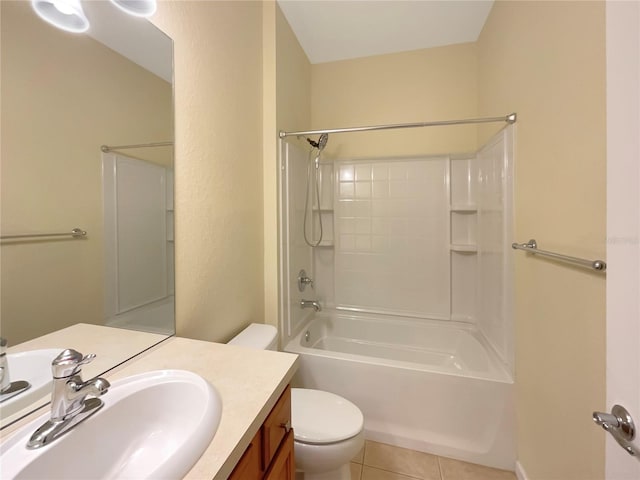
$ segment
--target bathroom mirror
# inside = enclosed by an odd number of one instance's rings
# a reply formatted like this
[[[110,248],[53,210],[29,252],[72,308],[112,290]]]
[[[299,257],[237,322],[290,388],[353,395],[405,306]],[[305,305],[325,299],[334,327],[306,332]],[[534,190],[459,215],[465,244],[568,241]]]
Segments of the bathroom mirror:
[[[0,332],[10,347],[80,323],[124,328],[152,334],[148,344],[136,342],[136,347],[119,349],[105,369],[111,368],[157,342],[174,333],[173,200],[173,131],[172,40],[145,19],[128,16],[106,1],[81,2],[91,26],[86,34],[72,34],[58,29],[38,18],[28,1],[1,1],[1,160],[0,253],[1,257]],[[87,235],[49,235],[70,232],[77,227]],[[120,148],[148,143],[162,144],[140,148]],[[105,154],[101,145],[118,147]]]

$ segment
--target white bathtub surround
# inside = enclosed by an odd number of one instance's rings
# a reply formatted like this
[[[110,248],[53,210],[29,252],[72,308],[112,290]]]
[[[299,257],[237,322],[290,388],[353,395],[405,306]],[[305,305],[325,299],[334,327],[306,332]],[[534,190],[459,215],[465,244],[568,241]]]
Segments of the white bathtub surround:
[[[284,341],[296,334],[310,314],[299,309],[299,300],[310,295],[321,302],[324,307],[477,324],[513,373],[513,333],[511,313],[512,239],[513,127],[506,127],[475,154],[415,157],[411,158],[380,158],[333,161],[325,156],[321,169],[321,206],[315,206],[314,215],[322,217],[326,235],[321,247],[311,249],[302,240],[307,154],[294,145],[283,142],[282,215],[282,306]],[[314,289],[301,294],[296,288],[297,274],[302,267],[315,280]]]
[[[476,188],[478,247],[476,304],[475,319],[479,328],[513,374],[515,354],[514,347],[513,296],[513,252],[511,245],[513,238],[513,155],[514,131],[513,127],[508,127],[491,139],[477,154],[478,182]]]
[[[283,183],[290,186],[281,192],[282,196],[280,207],[282,213],[280,221],[282,245],[286,245],[286,255],[281,255],[281,262],[280,266],[282,282],[280,287],[282,294],[280,298],[280,310],[287,319],[287,335],[289,335],[288,324],[299,325],[309,316],[309,310],[300,309],[300,301],[308,297],[312,289],[308,288],[304,292],[300,292],[297,285],[297,278],[300,270],[304,269],[310,276],[313,271],[312,250],[305,242],[303,236],[304,214],[308,156],[306,151],[292,144],[283,143],[283,162],[287,165],[283,170]],[[317,285],[316,278],[312,276]]]
[[[294,382],[296,386],[330,391],[349,399],[361,409],[365,418],[365,435],[368,439],[502,469],[513,470],[515,459],[515,421],[513,407],[513,384],[510,374],[476,327],[469,325],[384,317],[380,315],[350,315],[321,312],[287,345],[286,350],[300,355],[300,368]]]
[[[348,399],[364,410],[366,435],[369,439],[508,470],[515,469],[515,429],[513,391],[514,366],[512,292],[513,126],[506,127],[477,152],[408,158],[323,159],[320,206],[315,206],[325,225],[334,225],[321,247],[311,249],[303,244],[301,224],[306,166],[305,152],[283,141],[281,279],[281,342],[287,350],[301,354],[300,386],[331,391]],[[323,315],[300,310],[296,278],[301,267],[314,279],[314,289],[303,294],[322,303]],[[311,343],[300,343],[308,330]]]

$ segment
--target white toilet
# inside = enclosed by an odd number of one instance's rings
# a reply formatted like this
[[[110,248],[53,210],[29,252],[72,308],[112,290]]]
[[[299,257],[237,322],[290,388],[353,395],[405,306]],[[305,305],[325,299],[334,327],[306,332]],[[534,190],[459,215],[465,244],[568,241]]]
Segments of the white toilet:
[[[363,416],[359,408],[349,401],[337,395],[319,390],[292,388],[292,425],[294,432],[294,452],[297,471],[302,472],[304,480],[351,480],[349,462],[364,446]],[[274,326],[262,324],[252,324],[231,340],[229,344],[261,349],[276,350],[277,344],[277,331]]]

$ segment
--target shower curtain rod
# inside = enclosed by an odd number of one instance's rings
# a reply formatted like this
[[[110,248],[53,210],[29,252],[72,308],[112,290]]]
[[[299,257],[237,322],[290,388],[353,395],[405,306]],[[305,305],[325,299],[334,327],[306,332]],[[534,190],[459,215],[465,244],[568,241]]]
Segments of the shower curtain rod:
[[[397,124],[380,125],[332,129],[288,132],[280,131],[279,134],[280,139],[289,136],[296,136],[340,133],[395,129],[408,128],[438,126],[465,124],[491,123],[496,122],[505,122],[509,124],[515,123],[517,119],[517,113],[512,113],[506,116],[479,118],[456,120]]]
[[[107,153],[113,150],[129,149],[138,148],[155,147],[172,146],[175,144],[172,142],[158,142],[152,143],[129,145],[125,145],[113,146],[102,145],[100,148],[102,152]]]

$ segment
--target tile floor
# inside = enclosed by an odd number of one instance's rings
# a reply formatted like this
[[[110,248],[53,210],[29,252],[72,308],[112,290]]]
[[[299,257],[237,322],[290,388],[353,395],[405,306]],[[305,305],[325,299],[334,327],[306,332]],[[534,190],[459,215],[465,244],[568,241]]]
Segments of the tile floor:
[[[388,445],[371,441],[366,441],[363,451],[352,460],[351,465],[352,480],[493,480],[516,480],[515,474],[510,471],[500,470],[464,462]]]

